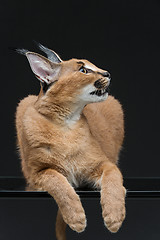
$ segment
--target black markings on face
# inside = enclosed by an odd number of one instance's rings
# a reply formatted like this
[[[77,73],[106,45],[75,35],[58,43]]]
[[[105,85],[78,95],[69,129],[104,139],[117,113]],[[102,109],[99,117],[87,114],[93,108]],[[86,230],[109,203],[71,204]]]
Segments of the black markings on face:
[[[99,89],[103,88],[104,86],[104,81],[101,79],[99,79],[95,81],[94,86]]]
[[[84,66],[85,65],[84,62],[80,61],[78,61],[77,64],[80,65]]]

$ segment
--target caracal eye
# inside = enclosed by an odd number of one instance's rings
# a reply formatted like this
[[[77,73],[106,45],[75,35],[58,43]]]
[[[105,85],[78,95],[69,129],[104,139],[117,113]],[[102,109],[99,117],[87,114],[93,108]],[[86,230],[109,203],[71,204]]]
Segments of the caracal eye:
[[[82,67],[78,70],[81,72],[85,74],[89,73],[88,72],[86,68]]]

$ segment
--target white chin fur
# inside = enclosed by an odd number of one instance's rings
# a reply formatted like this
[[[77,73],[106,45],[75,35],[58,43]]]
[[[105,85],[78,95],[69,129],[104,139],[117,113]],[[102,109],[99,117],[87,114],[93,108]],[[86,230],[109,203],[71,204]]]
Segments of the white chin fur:
[[[85,101],[85,104],[97,102],[100,102],[106,100],[108,96],[108,93],[103,94],[105,95],[100,96],[89,94],[92,92],[97,90],[98,89],[93,86],[93,85],[90,85],[86,86],[84,89],[83,87],[82,93],[79,97],[79,99],[83,101],[84,103]]]

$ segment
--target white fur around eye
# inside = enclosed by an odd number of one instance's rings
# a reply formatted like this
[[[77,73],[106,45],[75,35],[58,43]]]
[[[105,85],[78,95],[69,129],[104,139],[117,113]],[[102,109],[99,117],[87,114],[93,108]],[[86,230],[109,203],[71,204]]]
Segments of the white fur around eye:
[[[85,68],[89,69],[93,71],[97,71],[97,67],[93,65],[87,64],[85,64]]]

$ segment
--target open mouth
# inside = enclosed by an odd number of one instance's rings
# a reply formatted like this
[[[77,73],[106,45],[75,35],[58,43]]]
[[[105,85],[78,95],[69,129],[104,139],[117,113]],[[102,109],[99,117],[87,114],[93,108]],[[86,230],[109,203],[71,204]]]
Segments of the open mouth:
[[[103,96],[104,95],[107,93],[108,93],[108,87],[105,88],[101,89],[100,89],[90,92],[91,95]]]
[[[110,81],[110,78],[101,78],[99,79],[94,82],[94,86],[97,90],[90,92],[91,95],[95,95],[100,97],[105,95],[106,94],[107,94],[109,89],[108,89]]]

